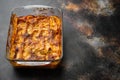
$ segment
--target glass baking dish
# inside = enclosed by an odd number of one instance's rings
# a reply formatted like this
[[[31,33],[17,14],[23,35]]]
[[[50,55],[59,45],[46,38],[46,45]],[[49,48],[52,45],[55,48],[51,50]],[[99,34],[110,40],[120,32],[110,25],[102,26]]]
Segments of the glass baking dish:
[[[62,13],[61,9],[49,6],[39,5],[26,5],[28,6],[24,6],[18,7],[13,9],[11,15],[10,24],[8,33],[8,37],[7,41],[6,50],[7,58],[14,67],[33,67],[37,66],[38,67],[42,67],[55,68],[60,62],[63,56],[63,41],[62,22]]]

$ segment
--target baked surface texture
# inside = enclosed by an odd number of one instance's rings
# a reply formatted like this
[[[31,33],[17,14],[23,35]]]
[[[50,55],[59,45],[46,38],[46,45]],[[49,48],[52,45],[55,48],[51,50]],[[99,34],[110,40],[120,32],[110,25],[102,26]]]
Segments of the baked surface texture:
[[[61,28],[62,30],[61,24],[61,20],[60,18],[56,16],[52,16],[38,15],[37,16],[31,15],[17,17],[14,13],[11,18],[11,23],[12,27],[10,38],[9,53],[9,57],[10,59],[23,60],[56,60],[60,59],[61,55]]]

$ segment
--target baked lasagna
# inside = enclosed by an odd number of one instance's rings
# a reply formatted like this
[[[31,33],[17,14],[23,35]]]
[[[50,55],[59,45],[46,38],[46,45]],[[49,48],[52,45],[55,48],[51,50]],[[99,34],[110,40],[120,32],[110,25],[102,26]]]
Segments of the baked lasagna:
[[[62,54],[61,53],[62,48],[61,44],[62,38],[62,27],[61,23],[62,23],[61,19],[57,16],[53,16],[39,15],[35,15],[19,16],[19,17],[14,14],[13,14],[11,18],[11,28],[9,38],[10,36],[8,47],[9,45],[9,58],[13,60],[58,60],[60,59]]]

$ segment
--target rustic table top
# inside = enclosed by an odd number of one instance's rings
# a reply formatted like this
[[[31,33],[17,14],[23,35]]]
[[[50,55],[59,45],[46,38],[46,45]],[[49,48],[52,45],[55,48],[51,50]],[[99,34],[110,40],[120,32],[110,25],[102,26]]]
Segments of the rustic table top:
[[[62,0],[10,0],[1,0],[0,3],[0,80],[120,80],[120,1],[118,0]],[[63,52],[64,56],[60,65],[55,69],[16,69],[12,67],[10,63],[6,60],[5,56],[6,52],[6,48],[7,34],[9,26],[10,13],[11,9],[17,6],[29,5],[32,4],[37,4],[48,5],[62,8],[63,10],[63,34],[64,32],[63,39]]]

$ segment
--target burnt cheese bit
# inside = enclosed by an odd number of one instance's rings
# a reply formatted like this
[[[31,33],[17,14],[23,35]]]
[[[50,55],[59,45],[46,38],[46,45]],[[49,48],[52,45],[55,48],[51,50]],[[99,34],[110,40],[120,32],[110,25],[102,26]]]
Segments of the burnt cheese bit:
[[[29,60],[45,60],[45,55],[43,55],[38,53],[36,54],[31,54],[31,58],[30,56]]]
[[[15,60],[16,59],[23,59],[23,55],[22,51],[23,53],[22,47],[19,47],[19,49],[17,53],[16,54]]]
[[[53,52],[51,53],[46,56],[46,60],[57,60],[61,57],[58,55],[58,52]]]
[[[26,22],[26,16],[22,16],[18,17],[18,23],[22,22]]]
[[[17,46],[15,49],[15,53],[14,57],[15,59],[19,50],[19,48]]]
[[[27,38],[31,38],[31,35],[27,33],[26,33],[22,35],[24,36],[22,37]]]
[[[31,24],[35,23],[36,21],[37,23],[37,18],[34,16],[30,16],[32,15],[28,16],[27,17],[26,21]]]
[[[50,33],[48,37],[52,39],[53,39],[55,35],[55,31],[54,30],[50,30]]]

